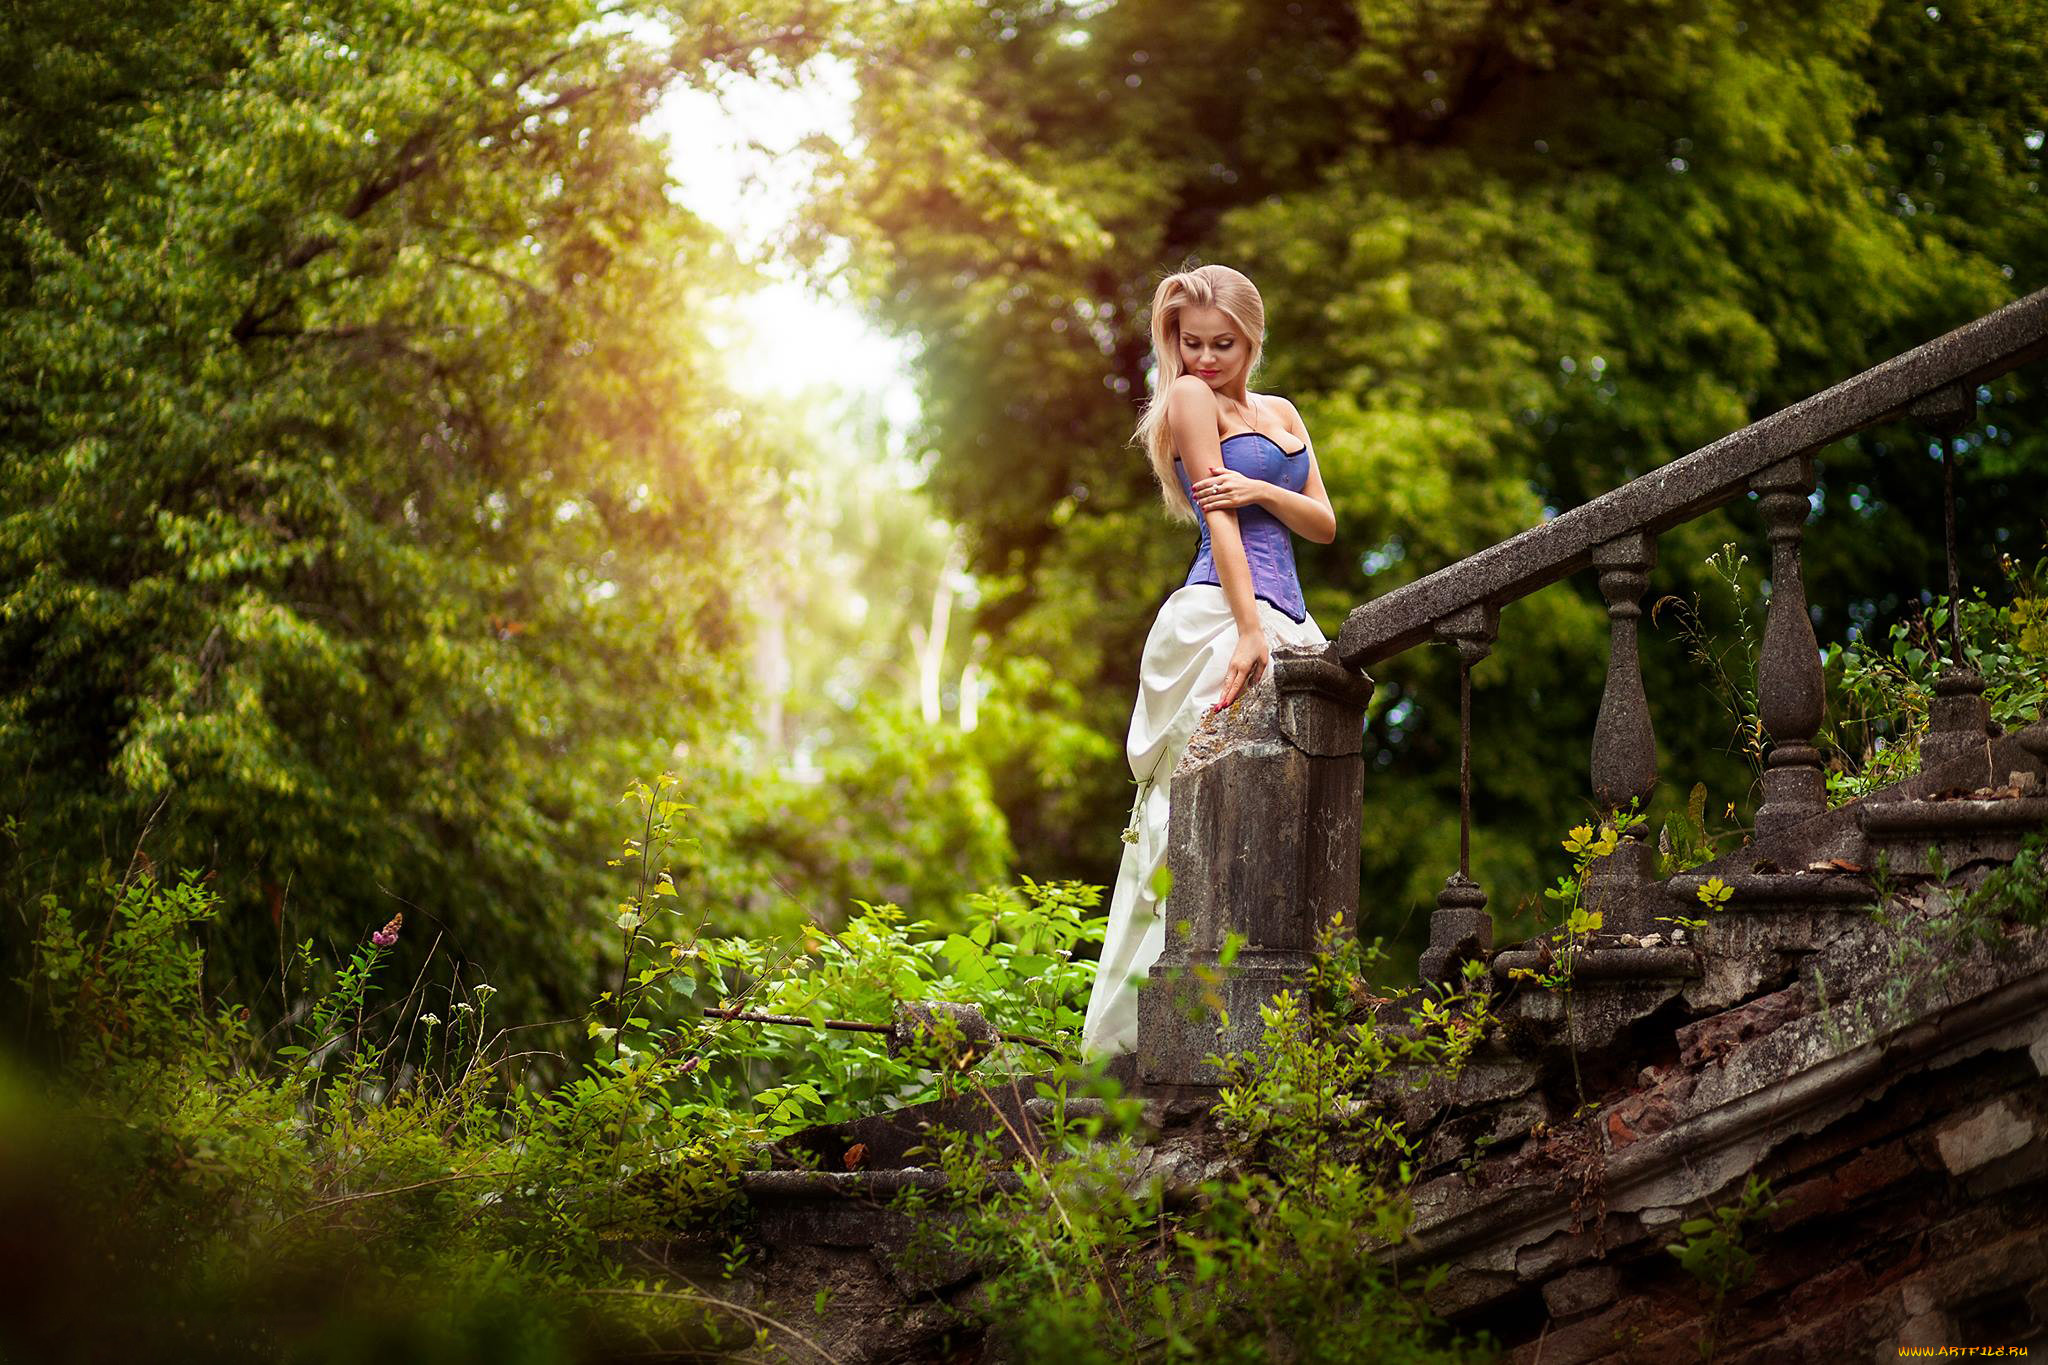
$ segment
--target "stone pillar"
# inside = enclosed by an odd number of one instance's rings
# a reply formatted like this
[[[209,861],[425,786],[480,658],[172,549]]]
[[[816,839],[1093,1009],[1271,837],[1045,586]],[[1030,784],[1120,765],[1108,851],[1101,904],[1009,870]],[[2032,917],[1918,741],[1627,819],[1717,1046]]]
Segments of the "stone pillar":
[[[1631,532],[1595,547],[1591,557],[1610,618],[1610,656],[1591,752],[1591,783],[1599,807],[1606,812],[1625,810],[1633,799],[1639,812],[1647,814],[1657,775],[1655,737],[1640,666],[1638,635],[1640,603],[1656,560],[1656,540],[1646,532]],[[1588,868],[1586,906],[1601,912],[1606,930],[1636,932],[1650,928],[1650,884],[1655,877],[1654,854],[1638,835],[1621,840],[1614,853]]]
[[[1203,722],[1173,774],[1168,859],[1173,884],[1163,907],[1166,945],[1139,997],[1138,1076],[1147,1085],[1211,1085],[1218,1079],[1205,1057],[1255,1049],[1263,1033],[1258,1010],[1283,988],[1297,987],[1313,961],[1318,932],[1336,915],[1354,930],[1358,906],[1364,710],[1373,689],[1370,677],[1337,664],[1320,651],[1275,650],[1271,670],[1229,710]],[[1221,960],[1232,943],[1238,946],[1227,968]]]
[[[1977,671],[1966,666],[1949,665],[1940,672],[1935,683],[1935,696],[1930,706],[1929,727],[1921,742],[1922,767],[1931,766],[1968,754],[1988,755],[1988,747],[1992,736],[1989,707],[1984,695],[1987,683]],[[1986,785],[1994,785],[2004,776],[1987,771]]]
[[[1803,586],[1799,545],[1814,483],[1811,455],[1786,458],[1760,472],[1752,481],[1770,541],[1772,590],[1758,667],[1758,710],[1772,742],[1763,779],[1764,801],[1755,818],[1758,838],[1774,836],[1826,811],[1825,786],[1819,752],[1811,743],[1824,716],[1824,680]]]

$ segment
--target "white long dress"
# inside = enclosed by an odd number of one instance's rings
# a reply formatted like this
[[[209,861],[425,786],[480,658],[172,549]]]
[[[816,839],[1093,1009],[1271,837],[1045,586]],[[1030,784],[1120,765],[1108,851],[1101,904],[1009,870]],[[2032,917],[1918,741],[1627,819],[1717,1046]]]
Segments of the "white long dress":
[[[1092,1056],[1134,1050],[1137,1033],[1137,989],[1164,948],[1165,926],[1154,891],[1155,879],[1166,858],[1171,774],[1203,716],[1221,696],[1225,675],[1239,636],[1222,588],[1199,582],[1180,587],[1164,603],[1146,640],[1141,662],[1140,687],[1127,740],[1127,756],[1138,790],[1112,900],[1098,972],[1084,1022],[1082,1048]],[[1323,646],[1327,639],[1311,617],[1298,623],[1261,598],[1255,602],[1270,645]]]

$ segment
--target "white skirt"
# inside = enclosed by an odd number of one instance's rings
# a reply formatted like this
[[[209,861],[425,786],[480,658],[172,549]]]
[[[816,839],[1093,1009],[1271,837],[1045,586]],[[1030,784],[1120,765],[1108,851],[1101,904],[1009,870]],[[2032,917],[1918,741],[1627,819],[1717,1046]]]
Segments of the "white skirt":
[[[1155,879],[1166,861],[1171,774],[1203,716],[1220,698],[1227,668],[1239,636],[1221,587],[1195,583],[1176,590],[1162,606],[1143,648],[1139,689],[1127,741],[1127,756],[1138,790],[1110,908],[1103,947],[1081,1039],[1085,1054],[1106,1055],[1133,1050],[1137,1034],[1137,989],[1164,948],[1165,927],[1154,892]],[[1270,645],[1321,646],[1328,642],[1312,618],[1297,623],[1262,599],[1255,602]]]

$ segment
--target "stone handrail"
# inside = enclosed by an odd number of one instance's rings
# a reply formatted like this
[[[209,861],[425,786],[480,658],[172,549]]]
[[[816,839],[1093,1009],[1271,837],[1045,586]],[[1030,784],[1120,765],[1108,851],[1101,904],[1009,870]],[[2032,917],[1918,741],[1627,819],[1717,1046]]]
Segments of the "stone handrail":
[[[1825,685],[1802,580],[1801,541],[1814,483],[1814,453],[1859,430],[1894,417],[1916,421],[1944,437],[1943,481],[1951,613],[1951,660],[1939,686],[1931,751],[1981,743],[1986,733],[1982,681],[1966,664],[1955,622],[1958,589],[1954,527],[1955,437],[1974,419],[1977,385],[2048,354],[2048,291],[2043,289],[1856,375],[1539,525],[1353,610],[1326,654],[1332,662],[1356,672],[1431,640],[1456,646],[1460,657],[1460,858],[1440,895],[1421,967],[1425,980],[1448,980],[1464,959],[1491,956],[1491,924],[1484,892],[1470,876],[1471,668],[1491,653],[1503,607],[1581,569],[1594,568],[1610,619],[1610,657],[1591,748],[1591,788],[1601,810],[1647,807],[1656,787],[1656,743],[1638,655],[1637,627],[1662,532],[1753,492],[1769,543],[1771,590],[1758,662],[1757,712],[1771,740],[1754,831],[1759,843],[1777,839],[1827,812],[1826,778],[1816,738],[1824,718]],[[1588,872],[1587,895],[1610,930],[1647,930],[1655,903],[1653,854],[1640,838],[1629,834]]]
[[[1630,532],[1659,533],[1746,494],[1754,477],[1775,464],[1810,453],[1885,419],[1903,415],[1917,402],[1961,385],[1966,391],[2048,353],[2048,290],[2039,291],[1878,365],[1629,482],[1577,508],[1350,611],[1331,652],[1348,668],[1363,669],[1437,637],[1439,625],[1467,610],[1497,609],[1588,566],[1598,546]]]

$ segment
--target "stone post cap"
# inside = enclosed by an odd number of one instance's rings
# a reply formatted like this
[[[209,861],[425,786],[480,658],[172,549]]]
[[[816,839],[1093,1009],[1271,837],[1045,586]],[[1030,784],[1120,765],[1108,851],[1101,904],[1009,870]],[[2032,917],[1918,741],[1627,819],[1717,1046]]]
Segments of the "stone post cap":
[[[1281,693],[1311,693],[1362,708],[1369,702],[1374,690],[1374,680],[1362,670],[1350,668],[1337,659],[1331,647],[1314,650],[1283,646],[1273,651],[1272,670],[1274,683]]]

